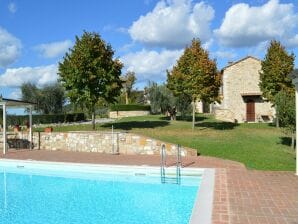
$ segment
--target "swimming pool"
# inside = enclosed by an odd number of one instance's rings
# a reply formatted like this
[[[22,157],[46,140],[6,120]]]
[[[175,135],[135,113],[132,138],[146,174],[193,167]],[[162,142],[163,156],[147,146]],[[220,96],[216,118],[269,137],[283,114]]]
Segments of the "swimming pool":
[[[40,162],[0,161],[0,223],[27,224],[40,224],[44,223],[51,224],[89,224],[93,223],[106,224],[118,223],[129,224],[149,224],[153,223],[158,224],[185,224],[189,222],[201,183],[203,170],[192,169],[182,170],[181,184],[161,184],[158,167],[122,166],[107,166],[79,164],[68,164]],[[169,170],[169,175],[174,174],[174,170]]]

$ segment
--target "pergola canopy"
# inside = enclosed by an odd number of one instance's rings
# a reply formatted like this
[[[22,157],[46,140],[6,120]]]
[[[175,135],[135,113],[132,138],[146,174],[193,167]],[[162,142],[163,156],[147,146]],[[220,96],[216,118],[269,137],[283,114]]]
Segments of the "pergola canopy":
[[[23,101],[11,99],[3,98],[0,95],[0,105],[4,105],[4,104],[8,107],[18,108],[21,107],[30,107],[36,105],[36,103],[29,102],[27,101]]]
[[[0,96],[0,106],[2,106],[3,110],[3,150],[3,154],[6,154],[7,150],[7,135],[6,112],[7,108],[28,108],[29,110],[29,134],[30,148],[31,150],[32,144],[32,109],[35,104],[35,103],[24,101],[16,100],[12,99],[2,98],[2,96]]]

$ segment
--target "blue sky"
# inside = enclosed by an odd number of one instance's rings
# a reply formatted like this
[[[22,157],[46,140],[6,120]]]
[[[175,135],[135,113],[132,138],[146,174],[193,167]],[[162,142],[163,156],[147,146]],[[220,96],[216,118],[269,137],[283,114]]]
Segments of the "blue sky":
[[[253,0],[249,1],[231,0],[208,0],[204,1],[190,0],[129,0],[125,1],[117,0],[102,1],[94,0],[25,0],[0,0],[0,92],[4,97],[19,98],[20,94],[19,86],[24,82],[32,82],[40,86],[54,82],[57,78],[57,64],[61,60],[67,49],[73,46],[76,35],[80,36],[84,30],[98,32],[106,42],[110,43],[115,51],[115,56],[120,58],[124,65],[123,74],[128,70],[135,71],[137,76],[137,86],[140,90],[150,81],[164,82],[166,76],[165,71],[173,66],[185,47],[192,38],[200,38],[205,48],[209,51],[212,58],[216,58],[220,70],[229,61],[235,61],[249,55],[255,56],[262,59],[270,40],[278,39],[291,51],[298,55],[298,7],[296,1],[282,0]]]

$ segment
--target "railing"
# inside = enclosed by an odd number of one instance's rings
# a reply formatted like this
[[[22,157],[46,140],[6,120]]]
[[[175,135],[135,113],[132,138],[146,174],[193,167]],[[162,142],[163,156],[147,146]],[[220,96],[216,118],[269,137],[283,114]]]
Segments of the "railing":
[[[177,150],[176,167],[176,176],[175,178],[167,177],[166,174],[167,161],[166,158],[166,148],[164,144],[163,144],[161,148],[161,161],[160,165],[161,179],[161,183],[170,183],[181,184],[181,168],[182,164],[181,159],[181,146],[179,145],[177,145]]]

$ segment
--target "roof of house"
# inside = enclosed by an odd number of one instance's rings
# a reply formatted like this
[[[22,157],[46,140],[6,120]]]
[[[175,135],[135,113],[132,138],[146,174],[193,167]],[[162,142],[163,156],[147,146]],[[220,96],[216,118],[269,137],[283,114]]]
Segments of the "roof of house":
[[[231,63],[223,68],[222,71],[234,65],[246,60],[249,58],[256,59],[254,60],[260,61],[261,61],[261,60],[255,57],[251,56],[246,56],[248,57],[245,57],[235,62]]]

